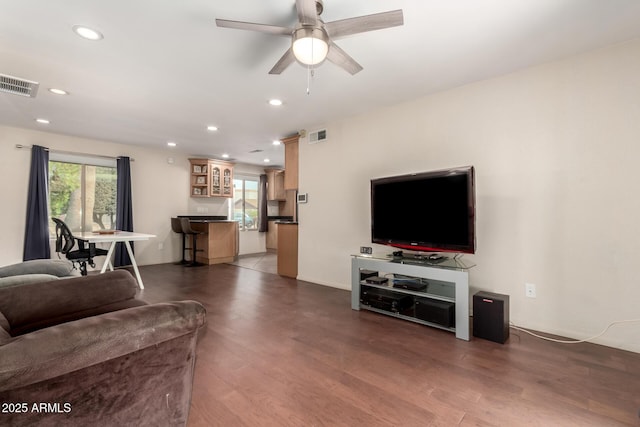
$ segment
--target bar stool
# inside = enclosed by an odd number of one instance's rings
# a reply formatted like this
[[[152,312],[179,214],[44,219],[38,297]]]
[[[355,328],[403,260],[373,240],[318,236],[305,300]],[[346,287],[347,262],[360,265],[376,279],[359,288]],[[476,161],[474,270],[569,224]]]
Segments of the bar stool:
[[[188,265],[193,266],[205,265],[202,263],[198,263],[196,260],[196,253],[199,251],[204,251],[201,249],[197,249],[197,235],[204,233],[193,229],[190,222],[188,218],[180,218],[182,232],[186,235],[192,235],[192,262]]]
[[[186,234],[183,232],[180,218],[174,217],[176,218],[171,218],[171,227],[173,232],[180,234],[182,234],[182,260],[175,264],[187,264],[186,255],[185,257],[186,249]]]

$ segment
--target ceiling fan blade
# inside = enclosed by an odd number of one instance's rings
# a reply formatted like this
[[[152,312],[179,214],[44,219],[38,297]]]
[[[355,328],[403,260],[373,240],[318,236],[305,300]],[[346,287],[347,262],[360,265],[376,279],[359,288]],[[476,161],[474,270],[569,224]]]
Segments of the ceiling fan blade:
[[[359,64],[352,58],[343,50],[335,44],[336,43],[331,42],[327,57],[326,59],[341,67],[352,75],[356,74],[364,68]]]
[[[357,17],[334,21],[325,24],[324,28],[332,39],[336,39],[354,34],[382,29],[403,25],[403,14],[402,10],[395,10],[393,11],[385,12]]]
[[[228,20],[220,19],[216,19],[216,25],[219,27],[229,28],[254,31],[271,34],[273,35],[290,36],[292,35],[293,29],[284,27],[262,24],[246,22]]]
[[[269,72],[269,74],[280,74],[290,65],[295,61],[295,56],[294,58],[293,52],[290,47]]]
[[[303,25],[315,25],[317,21],[316,0],[296,0],[296,8],[299,22]]]

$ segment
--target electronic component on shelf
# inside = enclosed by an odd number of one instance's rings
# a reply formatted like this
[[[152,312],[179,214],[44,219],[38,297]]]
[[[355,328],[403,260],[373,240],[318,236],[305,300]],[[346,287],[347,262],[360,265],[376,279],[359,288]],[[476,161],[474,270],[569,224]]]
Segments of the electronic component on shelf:
[[[455,327],[455,304],[450,302],[436,300],[428,298],[419,298],[415,297],[415,316],[416,318],[440,325],[446,327]]]
[[[365,282],[371,284],[375,284],[380,285],[388,283],[388,278],[376,276],[371,276],[373,277],[367,277],[365,280]]]
[[[370,277],[377,276],[378,276],[378,272],[376,271],[364,269],[360,269],[360,281],[362,281]]]
[[[414,291],[425,291],[427,288],[427,283],[418,278],[413,279],[393,279],[393,288],[404,289]]]
[[[403,294],[378,288],[375,288],[363,285],[361,288],[360,302],[365,305],[382,310],[395,313],[400,313],[412,308],[413,306],[413,296]]]

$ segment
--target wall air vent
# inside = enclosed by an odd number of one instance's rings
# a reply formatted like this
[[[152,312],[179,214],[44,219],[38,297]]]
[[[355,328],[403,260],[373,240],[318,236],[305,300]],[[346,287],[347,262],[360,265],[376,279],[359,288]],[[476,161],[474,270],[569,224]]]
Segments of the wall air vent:
[[[15,77],[3,74],[0,74],[0,92],[4,92],[13,94],[23,96],[34,98],[38,92],[39,83]]]
[[[326,141],[327,139],[327,133],[326,129],[322,129],[322,130],[315,131],[309,133],[308,142],[309,144],[313,144]]]

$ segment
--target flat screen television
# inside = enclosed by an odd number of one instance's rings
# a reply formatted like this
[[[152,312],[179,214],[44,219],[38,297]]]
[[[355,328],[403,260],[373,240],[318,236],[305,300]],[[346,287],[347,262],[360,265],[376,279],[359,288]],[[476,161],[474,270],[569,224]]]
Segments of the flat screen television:
[[[429,252],[440,252],[475,253],[475,190],[473,165],[456,168],[381,178],[371,180],[371,228],[372,242],[410,250]]]

